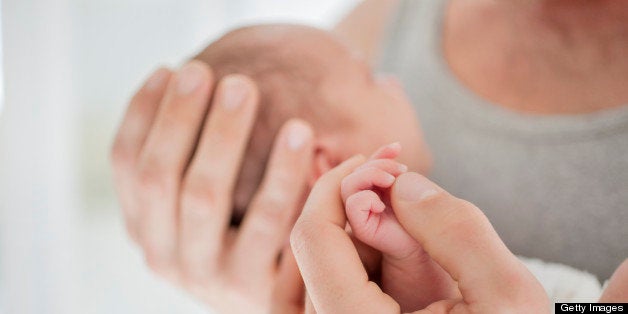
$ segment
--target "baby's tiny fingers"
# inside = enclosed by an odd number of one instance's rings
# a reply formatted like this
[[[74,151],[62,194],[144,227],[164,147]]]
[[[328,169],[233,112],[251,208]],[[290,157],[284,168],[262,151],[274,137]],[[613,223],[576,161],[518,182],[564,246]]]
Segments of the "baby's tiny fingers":
[[[393,159],[397,157],[400,153],[402,148],[400,143],[399,142],[395,142],[381,147],[369,158],[369,160],[384,159]]]
[[[364,190],[351,195],[347,198],[346,205],[346,209],[349,219],[352,220],[351,216],[356,214],[365,215],[372,211],[376,213],[380,213],[384,211],[386,207],[380,198],[374,191],[370,190]]]
[[[396,177],[397,176],[408,171],[408,167],[407,166],[392,159],[379,159],[373,160],[367,162],[356,169],[356,171],[362,170],[371,167],[380,169]]]
[[[385,205],[374,191],[370,190],[365,190],[349,196],[346,202],[346,214],[353,233],[355,234],[357,238],[369,245],[372,245],[372,240],[377,233],[378,226],[380,221],[380,216],[378,215],[373,216],[371,213],[380,214],[386,209]]]
[[[390,188],[394,182],[396,177],[378,168],[369,167],[358,171],[356,171],[344,178],[341,184],[341,195],[343,200],[346,201],[349,196],[363,190],[368,190],[375,187],[382,188]]]

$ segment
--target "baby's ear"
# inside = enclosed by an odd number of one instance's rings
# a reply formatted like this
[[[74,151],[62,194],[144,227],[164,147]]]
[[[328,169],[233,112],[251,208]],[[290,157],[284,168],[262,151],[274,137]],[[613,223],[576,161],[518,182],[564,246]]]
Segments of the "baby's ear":
[[[325,149],[318,147],[315,150],[313,159],[311,176],[309,182],[310,187],[313,187],[316,181],[324,174],[336,166],[336,165],[331,156]]]

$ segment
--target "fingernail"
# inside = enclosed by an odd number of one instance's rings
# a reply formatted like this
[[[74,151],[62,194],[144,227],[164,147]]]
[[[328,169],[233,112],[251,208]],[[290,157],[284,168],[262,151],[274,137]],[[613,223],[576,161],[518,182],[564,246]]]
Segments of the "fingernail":
[[[168,77],[168,72],[165,68],[162,68],[155,70],[149,77],[146,81],[144,88],[149,91],[153,92],[157,91],[165,86],[166,82],[166,78]]]
[[[418,202],[438,193],[442,190],[435,184],[423,176],[416,173],[406,173],[398,177],[393,190],[400,200],[411,202]]]
[[[222,84],[222,90],[223,94],[222,105],[226,108],[230,110],[236,109],[238,107],[245,101],[248,96],[250,91],[249,87],[242,77],[234,76],[228,76],[223,80]]]
[[[400,172],[404,173],[408,171],[408,166],[403,164],[400,164],[398,169],[399,169]]]
[[[190,94],[194,91],[200,86],[203,81],[205,73],[204,72],[200,65],[194,62],[186,64],[183,68],[181,68],[177,75],[178,82],[177,87],[177,92],[182,95],[186,95]]]
[[[288,137],[287,139],[288,147],[293,150],[297,150],[303,147],[303,146],[312,136],[312,131],[310,127],[303,122],[297,121],[292,124],[288,132]]]

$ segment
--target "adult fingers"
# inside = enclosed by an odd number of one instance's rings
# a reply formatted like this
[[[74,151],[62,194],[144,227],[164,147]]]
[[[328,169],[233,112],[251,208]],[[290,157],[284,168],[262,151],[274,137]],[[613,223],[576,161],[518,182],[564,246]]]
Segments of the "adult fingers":
[[[309,196],[302,213],[294,227],[291,236],[291,245],[305,283],[308,294],[318,313],[399,313],[399,305],[382,292],[376,284],[370,281],[351,239],[345,230],[346,220],[343,204],[339,191],[342,178],[346,176],[364,161],[364,157],[354,157],[322,176],[316,183]]]
[[[135,160],[138,156],[151,127],[165,92],[165,90],[172,73],[168,68],[159,68],[151,74],[142,87],[134,94],[126,111],[121,124],[116,135],[112,151],[112,158],[114,162],[118,162],[122,165],[132,167]],[[133,163],[128,164],[129,160]]]
[[[232,75],[226,77],[218,84],[213,102],[200,137],[196,152],[185,175],[181,192],[179,221],[179,256],[182,270],[189,281],[204,281],[216,267],[219,255],[223,252],[225,237],[231,214],[233,189],[240,169],[240,165],[255,121],[259,99],[258,91],[253,81],[241,75]]]
[[[135,194],[130,177],[133,172],[137,158],[151,127],[165,91],[168,81],[172,74],[170,70],[165,68],[160,68],[152,73],[142,86],[132,98],[114,140],[111,152],[111,159],[116,189],[125,219],[128,231],[133,239],[138,240],[135,228],[138,213],[138,209],[134,202]]]
[[[611,278],[609,282],[607,287],[600,298],[600,302],[605,303],[611,303],[628,302],[628,259],[622,263]]]
[[[282,252],[277,278],[273,292],[271,313],[282,314],[299,314],[303,313],[305,296],[304,285],[295,259],[290,248],[291,247],[286,247]]]
[[[531,274],[506,247],[495,232],[488,220],[479,209],[470,203],[454,197],[421,175],[414,173],[407,173],[398,177],[392,189],[391,198],[392,206],[399,221],[404,227],[422,246],[435,261],[439,264],[457,281],[464,300],[477,306],[499,303],[510,307],[519,305],[530,304],[529,300],[547,300],[544,290]],[[545,303],[537,310],[546,311],[549,304]],[[485,310],[495,311],[495,308],[486,307]],[[504,289],[507,284],[510,288]]]
[[[276,259],[281,249],[286,243],[291,229],[304,199],[313,157],[313,131],[307,123],[299,120],[291,120],[282,127],[275,142],[267,168],[265,176],[258,191],[254,197],[241,225],[239,234],[231,253],[230,263],[232,272],[249,274],[249,279],[259,283],[266,282],[264,277],[273,276],[276,269]]]
[[[212,73],[206,65],[193,60],[180,69],[169,82],[163,100],[139,157],[136,178],[137,187],[135,191],[143,213],[139,223],[139,233],[149,266],[168,277],[173,270],[176,245],[176,228],[177,218],[176,214],[179,184],[186,165],[193,151],[210,96],[212,83]]]

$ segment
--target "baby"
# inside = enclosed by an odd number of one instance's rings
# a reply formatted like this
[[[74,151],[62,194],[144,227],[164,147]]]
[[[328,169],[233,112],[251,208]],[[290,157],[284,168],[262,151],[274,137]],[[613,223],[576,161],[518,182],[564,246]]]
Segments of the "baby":
[[[415,114],[400,85],[392,79],[375,79],[367,63],[345,46],[330,33],[309,27],[289,25],[263,25],[243,28],[230,32],[200,53],[195,59],[208,63],[218,78],[234,73],[246,74],[258,84],[260,96],[260,110],[245,157],[234,195],[235,212],[241,217],[261,181],[272,142],[278,130],[288,119],[299,118],[311,124],[315,132],[315,151],[311,166],[311,184],[322,174],[356,153],[366,154],[386,143],[399,142],[378,151],[370,161],[345,180],[342,195],[347,203],[347,216],[355,236],[364,243],[382,252],[381,282],[383,289],[399,302],[404,310],[415,310],[425,305],[425,300],[433,296],[450,296],[450,287],[429,287],[429,291],[418,290],[426,276],[443,276],[444,272],[423,252],[418,244],[409,237],[397,222],[386,200],[388,189],[398,175],[407,170],[425,172],[429,166],[429,158]]]

